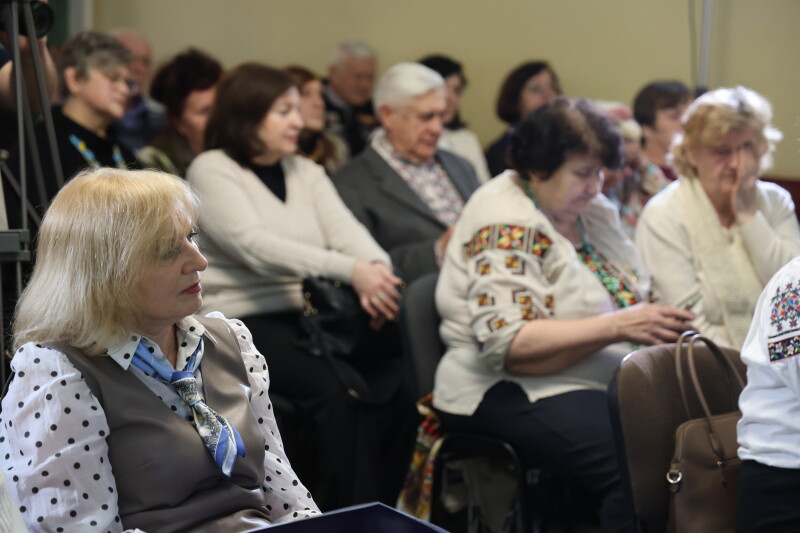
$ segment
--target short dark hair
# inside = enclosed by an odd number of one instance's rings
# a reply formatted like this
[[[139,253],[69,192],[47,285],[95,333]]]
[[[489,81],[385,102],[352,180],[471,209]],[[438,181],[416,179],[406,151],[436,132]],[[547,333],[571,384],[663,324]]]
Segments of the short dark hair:
[[[520,95],[526,83],[531,77],[535,76],[544,71],[548,71],[551,75],[553,79],[553,88],[557,94],[561,94],[560,84],[557,75],[550,65],[545,61],[540,60],[523,63],[510,72],[505,79],[501,87],[496,104],[496,115],[503,121],[512,125],[520,120]]]
[[[466,88],[468,81],[464,73],[461,63],[447,56],[441,55],[430,55],[420,60],[419,63],[437,72],[445,79],[452,75],[458,75],[461,80],[462,87]],[[468,125],[461,119],[459,110],[451,122],[445,125],[448,129],[455,130],[464,128]]]
[[[570,155],[590,155],[598,157],[605,168],[614,169],[622,165],[621,137],[609,119],[588,100],[559,97],[527,115],[514,127],[510,137],[509,160],[512,168],[524,179],[529,179],[532,174],[538,174],[542,180],[549,179]]]
[[[295,84],[287,72],[258,63],[251,62],[240,65],[224,75],[219,85],[216,99],[205,132],[205,149],[222,149],[233,159],[242,165],[248,165],[253,158],[263,153],[267,148],[258,137],[257,132],[259,125],[275,101],[280,96]]]
[[[186,100],[192,91],[201,91],[209,89],[219,82],[223,71],[222,66],[217,60],[205,53],[195,48],[188,48],[160,66],[154,76],[150,89],[151,97],[165,106],[167,116],[172,119],[178,118],[184,111]]]
[[[61,73],[60,94],[62,98],[68,98],[70,93],[63,78],[63,72],[70,67],[75,69],[77,79],[84,80],[88,77],[90,68],[102,70],[116,69],[131,62],[134,55],[114,37],[94,30],[84,30],[73,35],[62,44],[57,60],[58,69]]]
[[[633,107],[633,112],[636,122],[643,126],[647,126],[652,128],[655,124],[656,112],[662,109],[672,108],[684,103],[688,103],[690,99],[690,92],[688,87],[680,81],[654,81],[644,86],[637,94],[634,100]]]

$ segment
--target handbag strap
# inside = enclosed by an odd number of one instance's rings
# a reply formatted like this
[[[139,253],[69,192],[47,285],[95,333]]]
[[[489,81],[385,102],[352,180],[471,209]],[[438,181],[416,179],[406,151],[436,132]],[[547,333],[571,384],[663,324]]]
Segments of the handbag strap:
[[[733,374],[739,386],[739,392],[743,389],[745,385],[743,378],[730,360],[726,357],[715,343],[703,335],[699,334],[695,334],[689,339],[687,353],[689,371],[695,393],[700,403],[707,422],[709,433],[709,438],[712,449],[719,459],[724,459],[725,455],[713,418],[704,393],[703,393],[696,367],[694,356],[694,348],[697,342],[704,342],[718,361],[728,370]]]
[[[683,347],[688,338],[698,334],[696,331],[690,330],[682,333],[676,343],[675,350],[675,367],[678,384],[687,419],[691,419],[692,417],[690,410],[688,398],[683,371]]]

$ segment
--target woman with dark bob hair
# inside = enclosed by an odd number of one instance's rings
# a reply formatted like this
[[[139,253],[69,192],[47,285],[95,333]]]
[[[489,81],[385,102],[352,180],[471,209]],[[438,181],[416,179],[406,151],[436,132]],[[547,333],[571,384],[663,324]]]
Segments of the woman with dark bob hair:
[[[319,512],[310,495],[288,464],[269,399],[270,375],[244,324],[219,314],[195,315],[202,302],[201,272],[208,266],[194,239],[200,204],[184,180],[161,172],[104,168],[79,174],[62,188],[49,207],[39,233],[38,257],[31,279],[19,301],[13,327],[15,353],[11,363],[14,373],[2,402],[0,452],[26,526],[32,531],[242,532]]]
[[[521,64],[509,73],[501,86],[496,104],[496,114],[498,118],[510,126],[514,125],[526,115],[562,94],[557,74],[546,61],[534,61]],[[491,175],[495,176],[509,168],[508,150],[510,141],[511,129],[507,129],[500,137],[489,146],[486,153],[486,158]]]
[[[607,119],[587,101],[558,98],[523,118],[511,136],[510,162],[513,167],[480,188],[466,204],[449,245],[435,295],[442,320],[441,334],[448,348],[437,370],[433,401],[446,431],[468,430],[492,435],[510,442],[528,462],[545,460],[582,484],[602,500],[602,531],[630,531],[634,528],[622,495],[605,395],[612,372],[634,344],[647,345],[675,340],[693,315],[685,311],[648,303],[649,278],[635,249],[621,228],[616,208],[600,194],[603,167],[615,169],[621,164],[620,138]]]
[[[199,50],[191,48],[177,55],[158,69],[151,84],[150,93],[153,98],[165,106],[167,121],[165,131],[137,153],[137,158],[147,167],[160,169],[173,174],[184,177],[189,165],[196,155],[203,151],[203,141],[205,129],[216,94],[216,87],[222,75],[222,66],[217,60]]]
[[[256,342],[269,347],[266,356],[276,392],[296,405],[301,416],[310,421],[319,455],[315,472],[326,488],[316,495],[327,509],[357,502],[396,499],[413,438],[413,402],[403,403],[402,360],[395,356],[397,344],[391,337],[398,307],[400,279],[393,275],[390,259],[342,202],[322,167],[296,153],[302,125],[299,91],[288,72],[249,62],[229,72],[219,85],[218,98],[206,128],[206,152],[197,157],[188,170],[188,178],[205,205],[201,217],[201,237],[210,263],[205,284],[205,308],[239,316],[251,331]],[[380,339],[379,349],[349,361],[318,356],[309,346],[303,323],[302,279],[319,276],[352,286]],[[407,418],[401,417],[399,404],[408,410]],[[374,417],[394,423],[376,424]],[[406,418],[408,439],[402,438]],[[348,382],[350,393],[340,381]]]

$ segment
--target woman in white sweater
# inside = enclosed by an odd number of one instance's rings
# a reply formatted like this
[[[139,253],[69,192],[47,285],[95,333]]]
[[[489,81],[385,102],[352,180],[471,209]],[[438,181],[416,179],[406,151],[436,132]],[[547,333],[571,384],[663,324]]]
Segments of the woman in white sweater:
[[[743,87],[717,89],[703,95],[690,105],[683,118],[684,132],[673,144],[674,165],[681,177],[651,200],[643,211],[637,228],[636,243],[652,276],[655,296],[664,304],[689,309],[697,316],[692,325],[720,345],[741,349],[750,325],[758,296],[773,274],[800,252],[800,233],[794,204],[788,192],[777,185],[758,180],[759,175],[770,166],[775,144],[782,135],[770,125],[772,114],[770,104],[761,95]]]
[[[606,118],[586,102],[559,98],[523,118],[511,136],[510,160],[513,168],[478,189],[466,205],[449,244],[435,295],[442,320],[441,333],[448,349],[437,370],[433,401],[446,431],[468,430],[498,437],[510,442],[526,462],[545,461],[581,483],[602,501],[603,532],[634,530],[632,518],[627,514],[615,455],[605,391],[614,369],[635,344],[653,344],[675,340],[692,313],[648,303],[649,280],[635,249],[622,230],[616,208],[600,194],[603,167],[616,168],[621,163],[619,137]]]
[[[410,429],[406,440],[402,415],[397,425],[382,430],[371,426],[368,419],[383,409],[412,410],[413,403],[404,404],[401,360],[378,352],[357,365],[314,355],[308,346],[302,323],[302,279],[318,275],[352,285],[375,331],[394,318],[398,308],[400,280],[392,274],[390,259],[343,204],[322,167],[294,153],[303,124],[299,109],[300,94],[287,73],[256,63],[241,65],[223,78],[206,131],[206,151],[197,157],[186,174],[204,204],[200,220],[202,242],[209,264],[204,286],[204,308],[240,316],[268,361],[274,391],[296,405],[301,417],[310,419],[318,452],[316,472],[326,488],[315,493],[327,509],[362,501],[393,499],[393,488],[401,483],[402,467],[393,472],[381,465],[406,462],[404,454],[414,438]],[[352,400],[343,381],[374,405]],[[396,346],[391,329],[383,328],[381,339]]]

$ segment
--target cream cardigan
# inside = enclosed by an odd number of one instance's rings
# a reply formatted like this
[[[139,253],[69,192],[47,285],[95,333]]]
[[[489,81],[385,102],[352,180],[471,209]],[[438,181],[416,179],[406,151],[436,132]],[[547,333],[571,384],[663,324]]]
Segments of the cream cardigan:
[[[740,350],[752,318],[759,291],[782,266],[800,253],[800,232],[793,202],[788,192],[775,184],[757,181],[757,211],[754,217],[743,226],[737,224],[725,229],[713,212],[709,222],[701,226],[697,220],[708,220],[708,215],[697,212],[713,209],[707,198],[697,198],[697,191],[704,192],[688,178],[681,177],[648,202],[637,226],[636,243],[653,278],[653,292],[661,304],[690,309],[696,316],[693,326],[720,345]],[[716,257],[709,258],[707,254],[695,249],[701,236],[715,241]],[[729,257],[726,267],[708,268]],[[734,287],[727,292],[717,287],[724,286]]]
[[[242,167],[220,150],[212,150],[199,155],[188,168],[187,178],[201,199],[201,246],[210,264],[202,279],[205,312],[220,311],[229,316],[242,316],[302,309],[301,280],[309,276],[324,276],[350,283],[356,260],[391,262],[388,256],[342,202],[322,167],[301,156],[288,156],[281,161],[286,177],[286,202],[281,202],[250,169]]]

